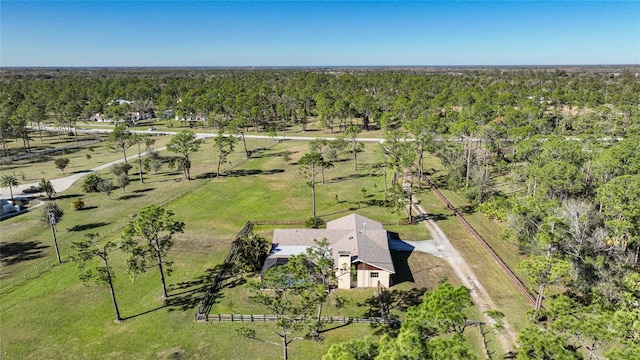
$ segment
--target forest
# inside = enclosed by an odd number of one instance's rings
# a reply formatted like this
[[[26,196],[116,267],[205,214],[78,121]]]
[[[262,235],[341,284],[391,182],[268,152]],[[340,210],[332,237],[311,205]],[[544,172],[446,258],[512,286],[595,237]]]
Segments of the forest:
[[[3,69],[0,84],[0,146],[2,157],[31,152],[31,143],[38,140],[41,125],[55,126],[73,135],[77,124],[90,122],[93,115],[102,114],[108,118],[124,118],[132,112],[147,113],[167,120],[170,128],[193,118],[189,126],[233,134],[258,133],[285,135],[295,129],[312,136],[333,134],[353,141],[355,161],[357,138],[379,137],[389,144],[405,143],[406,150],[396,152],[393,166],[410,168],[420,180],[434,172],[423,165],[425,154],[437,155],[448,174],[433,181],[468,198],[474,210],[508,226],[500,240],[516,244],[524,260],[518,265],[536,298],[535,308],[529,315],[531,324],[517,338],[521,350],[516,358],[564,359],[581,358],[637,359],[640,347],[640,67],[499,68],[400,68],[250,69]],[[331,348],[330,358],[367,358],[364,353],[387,353],[387,358],[425,358],[423,354],[403,354],[399,351],[417,339],[402,336],[376,345],[367,340],[353,340],[353,345]],[[21,145],[8,147],[10,141]]]

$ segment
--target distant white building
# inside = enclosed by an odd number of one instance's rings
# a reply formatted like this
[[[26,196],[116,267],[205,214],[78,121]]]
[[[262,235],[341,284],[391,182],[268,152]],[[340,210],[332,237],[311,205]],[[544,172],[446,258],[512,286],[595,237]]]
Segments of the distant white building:
[[[205,115],[200,113],[196,113],[198,114],[180,115],[176,115],[175,118],[177,121],[192,122],[205,122],[208,120],[208,116]]]
[[[352,214],[326,223],[326,229],[276,229],[273,236],[272,249],[263,266],[262,272],[274,266],[282,265],[287,262],[289,257],[305,253],[306,249],[314,245],[314,240],[320,240],[326,238],[331,247],[335,265],[335,274],[338,280],[338,288],[345,289],[361,287],[376,287],[379,283],[388,288],[391,284],[391,276],[395,271],[389,248],[389,236],[380,223],[356,214]]]

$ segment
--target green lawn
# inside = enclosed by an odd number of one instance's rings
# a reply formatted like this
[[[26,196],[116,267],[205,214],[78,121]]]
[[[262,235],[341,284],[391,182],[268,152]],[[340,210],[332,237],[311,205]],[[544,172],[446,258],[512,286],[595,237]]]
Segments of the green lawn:
[[[208,283],[211,269],[222,261],[235,234],[247,220],[305,220],[311,216],[311,193],[295,162],[307,151],[307,144],[295,142],[249,141],[255,157],[246,161],[239,148],[224,169],[221,179],[214,179],[216,156],[209,141],[194,157],[193,181],[183,181],[179,172],[164,168],[158,176],[147,174],[145,183],[139,185],[134,174],[126,193],[119,189],[115,190],[110,200],[105,194],[82,194],[79,183],[57,197],[57,203],[66,212],[59,225],[58,239],[65,263],[13,288],[10,282],[54,255],[50,229],[38,223],[40,214],[38,210],[2,222],[2,245],[28,246],[33,258],[4,257],[0,273],[0,333],[0,351],[6,359],[65,358],[175,358],[182,353],[184,357],[227,359],[241,358],[270,359],[281,355],[279,348],[239,338],[235,333],[238,324],[195,323],[193,319],[204,286]],[[174,272],[168,279],[171,297],[168,305],[163,306],[157,270],[152,268],[132,282],[121,267],[123,255],[120,251],[112,252],[112,259],[117,277],[116,288],[122,316],[128,319],[119,324],[112,323],[114,316],[107,290],[96,286],[86,286],[78,280],[75,265],[67,261],[70,243],[88,232],[99,232],[107,238],[117,239],[120,228],[136,210],[148,203],[165,203],[186,224],[185,233],[177,235],[168,259],[174,262]],[[351,178],[353,163],[347,159],[325,173],[326,185],[318,184],[317,212],[330,220],[354,211],[382,222],[398,223],[406,215],[390,213],[386,208],[364,206],[362,188],[375,198],[383,199],[382,176],[374,176],[363,170]],[[452,279],[451,272],[443,261],[423,254],[400,255],[414,273],[392,289],[416,298],[413,288],[432,288],[442,279]],[[353,324],[326,332],[324,342],[295,341],[291,349],[292,358],[317,359],[332,343],[372,334],[374,330],[370,326]],[[369,289],[335,295],[350,297],[349,307],[340,309],[330,303],[326,314],[362,315],[374,291]],[[233,310],[244,313],[252,307],[238,286],[236,296],[231,289],[225,289],[213,311]],[[428,236],[420,226],[389,226],[403,238],[419,240]],[[72,211],[69,203],[78,196],[85,200],[88,210]],[[358,158],[363,163],[372,161],[372,155],[367,151]],[[254,325],[264,335],[269,334],[269,324]],[[258,231],[270,237],[271,229],[258,227]],[[176,197],[195,187],[187,196]]]
[[[0,164],[0,174],[13,174],[17,177],[19,182],[24,184],[38,182],[43,178],[48,180],[66,176],[76,172],[85,171],[109,162],[122,158],[122,152],[118,152],[108,149],[106,141],[96,143],[76,148],[16,161],[9,164]],[[64,136],[61,140],[56,135],[50,134],[42,139],[45,143],[41,144],[35,138],[32,142],[32,152],[75,145],[76,143],[73,137]],[[126,153],[129,161],[135,168],[132,172],[137,171],[137,146],[131,146]],[[105,140],[105,135],[78,133],[79,142],[98,139]],[[69,158],[70,162],[63,172],[54,166],[54,159],[63,157]],[[166,145],[171,138],[167,136],[153,136],[155,148],[160,148]]]

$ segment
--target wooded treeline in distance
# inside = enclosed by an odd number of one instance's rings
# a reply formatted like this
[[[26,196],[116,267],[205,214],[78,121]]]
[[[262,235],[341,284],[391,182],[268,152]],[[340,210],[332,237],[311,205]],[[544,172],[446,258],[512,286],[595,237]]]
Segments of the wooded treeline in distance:
[[[435,180],[467,197],[475,209],[509,225],[502,238],[517,244],[525,259],[518,267],[538,296],[530,327],[520,333],[518,358],[550,358],[548,354],[603,356],[605,350],[610,358],[634,358],[640,351],[640,268],[638,261],[640,250],[640,80],[638,67],[555,69],[456,69],[445,71],[346,69],[181,70],[177,69],[81,70],[4,70],[0,90],[0,134],[3,156],[9,152],[8,141],[21,142],[22,151],[29,151],[34,126],[49,123],[69,130],[98,112],[117,119],[132,111],[155,113],[156,118],[166,117],[169,127],[183,124],[177,118],[205,119],[194,124],[240,134],[251,131],[275,133],[298,129],[312,136],[327,133],[341,134],[355,142],[358,137],[384,137],[391,158],[384,160],[386,165],[402,169],[413,164],[419,177],[432,171],[422,167],[422,155],[428,151],[439,157],[448,174]]]

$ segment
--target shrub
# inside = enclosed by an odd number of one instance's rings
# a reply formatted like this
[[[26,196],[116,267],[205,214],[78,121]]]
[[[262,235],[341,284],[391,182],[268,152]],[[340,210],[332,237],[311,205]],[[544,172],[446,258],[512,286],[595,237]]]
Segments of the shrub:
[[[54,163],[55,167],[59,169],[63,172],[64,172],[64,170],[69,164],[71,159],[64,157],[61,158],[56,158],[54,161]]]
[[[326,222],[320,217],[310,217],[305,223],[305,227],[308,228],[316,229],[325,228],[326,226]]]
[[[98,187],[98,186],[103,180],[98,174],[92,173],[87,176],[84,181],[82,185],[82,190],[87,193],[98,192],[99,192]]]
[[[85,206],[85,202],[80,198],[76,199],[74,199],[71,204],[72,208],[77,211],[83,209]]]
[[[508,216],[511,211],[513,207],[513,203],[509,199],[504,196],[496,196],[490,200],[485,203],[479,205],[477,209],[491,219],[502,221],[506,221]]]
[[[131,165],[127,163],[120,163],[113,165],[113,166],[111,170],[116,176],[127,175],[132,168],[132,165]]]
[[[40,186],[31,186],[28,188],[23,190],[22,192],[26,194],[28,194],[39,193],[43,191]]]

